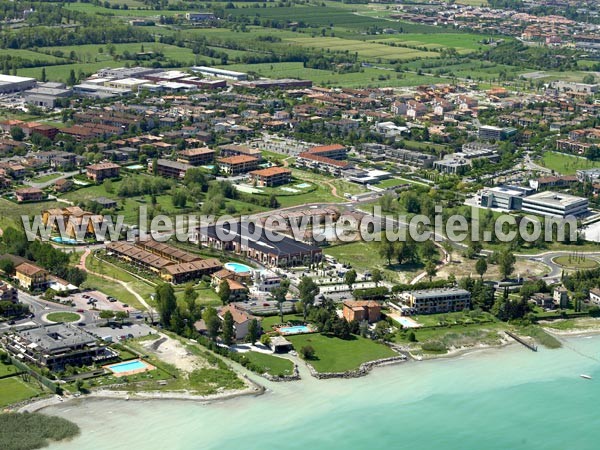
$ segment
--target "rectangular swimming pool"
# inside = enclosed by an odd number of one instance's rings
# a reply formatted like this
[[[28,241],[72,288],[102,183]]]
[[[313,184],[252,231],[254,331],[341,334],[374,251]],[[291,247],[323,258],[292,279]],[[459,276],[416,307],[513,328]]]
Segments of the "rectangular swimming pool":
[[[305,325],[299,325],[301,326],[289,326],[281,327],[277,330],[283,334],[296,334],[309,333],[313,331],[307,326]]]
[[[151,366],[140,360],[133,360],[107,366],[107,368],[116,374],[121,374],[127,372],[136,372],[150,370]]]

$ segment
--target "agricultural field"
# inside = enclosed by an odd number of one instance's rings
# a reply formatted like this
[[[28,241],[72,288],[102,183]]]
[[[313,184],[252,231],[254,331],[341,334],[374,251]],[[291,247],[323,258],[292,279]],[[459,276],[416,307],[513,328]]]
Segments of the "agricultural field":
[[[381,43],[378,43],[382,41],[364,41],[331,37],[304,37],[285,40],[305,48],[322,49],[334,52],[343,52],[357,55],[361,59],[367,61],[372,61],[382,59],[387,60],[402,61],[413,60],[423,58],[433,58],[440,55],[434,51],[425,51],[402,47],[395,47]]]
[[[481,42],[483,36],[474,34],[462,33],[447,33],[429,34],[407,33],[403,33],[390,36],[380,35],[381,39],[376,39],[370,42],[392,43],[403,46],[425,48],[430,51],[434,51],[449,48],[453,48],[457,49],[458,53],[465,54],[481,49],[485,47]]]
[[[234,64],[220,67],[235,71],[252,72],[264,77],[279,78],[300,78],[308,79],[320,86],[361,87],[400,87],[417,86],[423,84],[445,83],[445,78],[430,76],[421,76],[409,73],[397,73],[393,71],[373,68],[365,68],[359,72],[345,73],[340,74],[332,71],[306,68],[299,62],[284,62],[282,63],[244,64]]]

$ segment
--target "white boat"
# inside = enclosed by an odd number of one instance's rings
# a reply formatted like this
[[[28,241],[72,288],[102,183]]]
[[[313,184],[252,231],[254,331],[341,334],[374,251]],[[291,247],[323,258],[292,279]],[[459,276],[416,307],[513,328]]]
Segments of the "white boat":
[[[582,374],[581,373],[580,377],[586,379],[590,379],[591,381],[592,377],[590,375]]]

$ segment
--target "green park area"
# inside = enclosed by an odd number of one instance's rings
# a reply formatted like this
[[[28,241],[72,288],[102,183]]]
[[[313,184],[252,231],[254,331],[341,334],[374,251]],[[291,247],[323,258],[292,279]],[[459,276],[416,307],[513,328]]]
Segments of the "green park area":
[[[321,334],[305,334],[296,336],[287,336],[286,339],[293,343],[295,349],[299,351],[306,346],[311,346],[314,350],[314,357],[308,361],[318,372],[341,372],[358,369],[362,363],[374,360],[396,356],[397,354],[387,346],[362,337],[353,335],[351,339],[344,340],[339,338]]]
[[[577,170],[584,169],[600,168],[600,161],[592,161],[586,158],[555,152],[545,152],[541,161],[543,166],[560,174],[567,175],[571,175],[575,174]]]
[[[588,257],[581,255],[563,255],[553,259],[553,262],[565,268],[570,269],[582,270],[589,269],[597,268],[600,264],[597,259]]]
[[[57,312],[49,313],[46,317],[47,320],[53,322],[75,322],[81,319],[81,317],[79,314],[65,311],[66,312]]]
[[[256,370],[254,370],[260,373],[267,373],[273,376],[287,376],[292,375],[294,365],[290,360],[268,354],[251,351],[243,354],[242,358],[248,360]]]
[[[43,392],[41,389],[34,386],[32,383],[24,381],[20,376],[12,376],[0,379],[0,407],[3,407],[30,399],[39,395]]]

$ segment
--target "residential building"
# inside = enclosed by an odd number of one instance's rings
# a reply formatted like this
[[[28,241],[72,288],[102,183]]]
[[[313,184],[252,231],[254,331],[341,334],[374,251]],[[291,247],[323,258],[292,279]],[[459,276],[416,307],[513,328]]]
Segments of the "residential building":
[[[116,356],[113,352],[108,349],[93,336],[82,328],[69,324],[57,323],[24,329],[7,333],[2,339],[5,348],[15,357],[24,362],[30,363],[56,371],[61,371],[68,365],[74,366],[95,364]]]
[[[343,316],[347,322],[356,321],[361,322],[366,321],[369,323],[374,323],[379,321],[381,317],[381,303],[372,300],[368,301],[343,301]]]
[[[553,300],[555,305],[560,308],[568,308],[569,304],[569,300],[568,290],[563,286],[556,286],[553,291]]]
[[[233,176],[249,172],[256,169],[258,166],[258,159],[250,156],[241,155],[239,156],[234,156],[230,157],[222,158],[218,160],[219,165],[222,171],[228,174]]]
[[[592,305],[600,306],[600,288],[591,288],[589,292],[589,297],[590,303],[594,304]]]
[[[442,288],[434,289],[404,292],[403,297],[408,306],[414,310],[418,314],[446,313],[460,311],[469,308],[471,301],[470,292],[466,290],[457,288]]]
[[[19,203],[33,201],[42,201],[45,197],[45,193],[41,189],[34,187],[27,187],[23,188],[15,189],[15,195],[16,199]]]
[[[32,291],[44,290],[49,282],[49,275],[48,271],[32,263],[24,262],[15,267],[15,276],[19,282],[20,286],[29,290]]]
[[[215,157],[215,151],[207,147],[200,148],[188,149],[178,152],[177,161],[194,166],[199,166],[209,164],[213,162]]]
[[[260,321],[260,318],[251,315],[247,312],[238,306],[234,303],[230,303],[232,304],[227,305],[220,309],[218,315],[222,321],[226,312],[231,313],[233,319],[234,325],[234,335],[236,340],[243,340],[247,335],[249,331],[249,326],[252,320],[256,319],[256,320]]]
[[[257,261],[262,264],[273,267],[281,267],[301,265],[306,265],[320,261],[322,256],[322,251],[319,247],[301,242],[276,232],[265,233],[263,228],[256,226],[251,232],[246,223],[234,222],[236,223],[221,223],[199,228],[193,240],[207,246],[221,250],[233,252]],[[273,239],[269,239],[272,235]]]
[[[194,166],[183,162],[164,159],[157,159],[156,162],[156,168],[154,168],[154,163],[151,161],[149,164],[149,171],[154,172],[158,175],[171,178],[183,179],[188,170]]]
[[[177,284],[198,279],[205,275],[210,275],[223,267],[220,261],[214,258],[204,258],[169,245],[149,239],[137,241],[133,244],[122,241],[113,241],[106,245],[107,251],[126,261],[157,274],[165,281]]]
[[[292,173],[290,169],[279,167],[270,167],[265,169],[257,170],[250,172],[250,180],[258,186],[263,187],[272,187],[290,183],[292,179]]]
[[[112,162],[104,162],[102,163],[93,164],[87,167],[87,178],[99,183],[106,179],[117,178],[120,176],[120,171],[121,167],[119,165]]]

